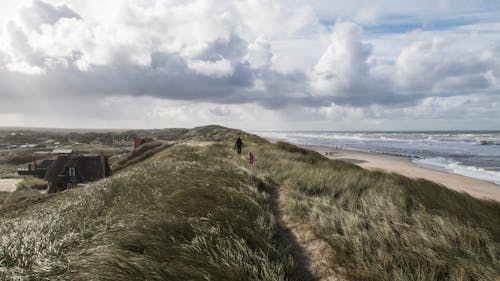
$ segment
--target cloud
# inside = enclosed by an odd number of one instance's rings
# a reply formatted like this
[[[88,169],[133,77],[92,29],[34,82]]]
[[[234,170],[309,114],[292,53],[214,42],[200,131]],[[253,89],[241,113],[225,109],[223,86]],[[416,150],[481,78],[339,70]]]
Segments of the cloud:
[[[20,3],[21,8],[11,14],[0,14],[0,110],[9,116],[20,115],[19,111],[69,115],[74,104],[82,105],[86,118],[115,118],[104,105],[93,107],[97,102],[116,103],[130,111],[148,113],[152,99],[166,108],[158,118],[174,118],[179,111],[173,108],[180,104],[203,104],[198,120],[241,120],[253,114],[236,108],[264,114],[268,120],[276,119],[273,110],[282,115],[283,122],[300,122],[340,119],[381,119],[393,112],[410,115],[418,109],[431,105],[428,101],[434,98],[443,106],[448,101],[469,97],[490,96],[495,103],[500,87],[500,53],[497,21],[478,22],[474,19],[469,22],[427,30],[382,32],[391,23],[398,24],[408,18],[422,26],[422,21],[435,22],[437,14],[449,15],[460,9],[450,0],[443,4],[439,11],[430,13],[432,3],[422,0],[413,8],[395,1],[345,3],[328,1],[257,0],[229,1],[132,0],[124,1],[31,0]],[[452,112],[435,105],[451,116]],[[144,103],[132,106],[126,102]],[[455,106],[467,111],[465,105]],[[408,17],[400,15],[414,11]],[[40,111],[37,104],[48,110]],[[428,19],[422,16],[430,12]]]
[[[327,49],[313,69],[311,76],[311,84],[316,94],[327,96],[357,95],[363,94],[365,81],[368,78],[369,68],[368,60],[371,54],[371,45],[362,43],[362,29],[356,24],[349,22],[339,22],[334,27],[330,46]]]
[[[396,73],[395,82],[402,93],[412,93],[416,92],[425,96],[456,95],[467,95],[480,92],[484,92],[498,90],[499,84],[488,78],[498,67],[485,58],[498,51],[490,49],[483,50],[480,54],[461,49],[456,49],[457,41],[449,41],[439,38],[434,38],[429,41],[416,42],[402,50],[396,61]]]
[[[44,24],[53,25],[58,21],[63,18],[82,18],[78,14],[66,6],[67,5],[56,6],[46,3],[40,0],[33,0],[31,5],[23,8],[19,11],[19,15],[23,23],[30,29],[35,29],[39,31]]]

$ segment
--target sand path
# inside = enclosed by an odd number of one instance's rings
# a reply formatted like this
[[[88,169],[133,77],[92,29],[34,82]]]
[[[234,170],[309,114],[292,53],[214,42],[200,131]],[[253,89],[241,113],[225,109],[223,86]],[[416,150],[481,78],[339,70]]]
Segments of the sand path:
[[[0,179],[0,192],[12,192],[16,190],[17,186],[18,183],[22,181],[22,179]]]
[[[346,150],[337,150],[333,148],[318,146],[302,146],[302,147],[315,150],[324,155],[327,153],[333,153],[333,155],[327,155],[330,159],[334,159],[349,162],[370,170],[381,170],[387,172],[394,172],[412,178],[423,178],[443,185],[451,189],[461,192],[465,192],[477,198],[500,201],[500,185],[491,182],[468,177],[460,175],[437,171],[432,170],[419,166],[412,162],[409,158],[396,156],[368,153]]]
[[[290,217],[283,214],[282,207],[283,203],[282,199],[284,195],[281,188],[275,187],[271,194],[271,207],[275,216],[278,220],[281,228],[279,231],[280,236],[286,241],[287,245],[291,245],[292,249],[292,254],[297,262],[301,272],[302,279],[306,280],[329,281],[344,281],[328,266],[329,254],[333,251],[328,243],[320,239],[317,239],[312,230],[303,224],[293,222]]]

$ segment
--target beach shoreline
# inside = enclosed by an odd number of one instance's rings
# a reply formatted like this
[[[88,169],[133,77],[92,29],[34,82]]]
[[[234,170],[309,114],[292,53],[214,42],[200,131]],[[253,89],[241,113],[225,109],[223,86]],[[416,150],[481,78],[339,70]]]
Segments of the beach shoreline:
[[[500,202],[500,185],[493,182],[442,171],[434,170],[426,167],[420,166],[413,162],[410,157],[365,152],[346,149],[340,149],[333,147],[317,145],[297,145],[300,147],[316,151],[321,154],[330,159],[348,162],[369,170],[378,170],[386,172],[400,174],[407,177],[416,179],[420,178],[435,182],[455,191],[464,192],[476,198]],[[286,140],[274,138],[265,138],[269,141],[274,143],[278,141],[286,141]]]
[[[310,145],[297,145],[300,147],[316,151],[321,154],[330,159],[348,162],[369,170],[378,170],[391,173],[395,173],[403,175],[407,177],[416,179],[420,178],[435,182],[455,191],[464,192],[474,197],[481,199],[492,200],[500,202],[500,185],[487,181],[473,178],[461,175],[434,170],[420,166],[413,162],[409,157],[372,153],[343,149],[338,149],[326,146]]]

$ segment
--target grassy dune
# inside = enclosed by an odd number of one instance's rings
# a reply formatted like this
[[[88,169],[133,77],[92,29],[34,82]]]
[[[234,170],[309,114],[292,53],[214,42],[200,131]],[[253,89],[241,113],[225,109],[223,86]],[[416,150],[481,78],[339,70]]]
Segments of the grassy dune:
[[[255,168],[249,171],[244,157],[236,155],[232,149],[237,131],[211,126],[186,131],[182,130],[170,142],[150,144],[115,166],[116,172],[113,177],[88,186],[56,194],[30,196],[24,188],[4,199],[11,202],[0,208],[0,279],[39,280],[307,280],[307,275],[294,259],[291,247],[284,242],[277,219],[272,213],[270,194],[273,188],[282,187],[285,215],[307,226],[333,248],[329,265],[350,280],[497,280],[500,275],[500,204],[482,201],[449,190],[426,181],[415,181],[400,176],[366,171],[349,164],[328,160],[314,152],[306,151],[284,143],[271,144],[255,136],[243,135],[247,149],[254,151],[257,160]]]
[[[468,195],[460,194],[428,181],[411,179],[394,174],[367,171],[350,164],[328,160],[316,152],[307,151],[285,143],[279,143],[274,146],[265,145],[256,147],[256,153],[259,157],[258,173],[279,183],[285,190],[285,212],[297,221],[309,225],[316,235],[330,244],[333,250],[330,266],[353,280],[500,280],[500,204],[478,200]]]

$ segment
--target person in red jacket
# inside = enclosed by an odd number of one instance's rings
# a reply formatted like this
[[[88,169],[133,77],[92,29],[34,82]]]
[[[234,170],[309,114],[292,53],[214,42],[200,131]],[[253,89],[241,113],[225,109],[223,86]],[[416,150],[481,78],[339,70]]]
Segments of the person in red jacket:
[[[248,159],[249,165],[252,170],[254,162],[255,161],[254,154],[251,152],[249,152],[248,155]]]

